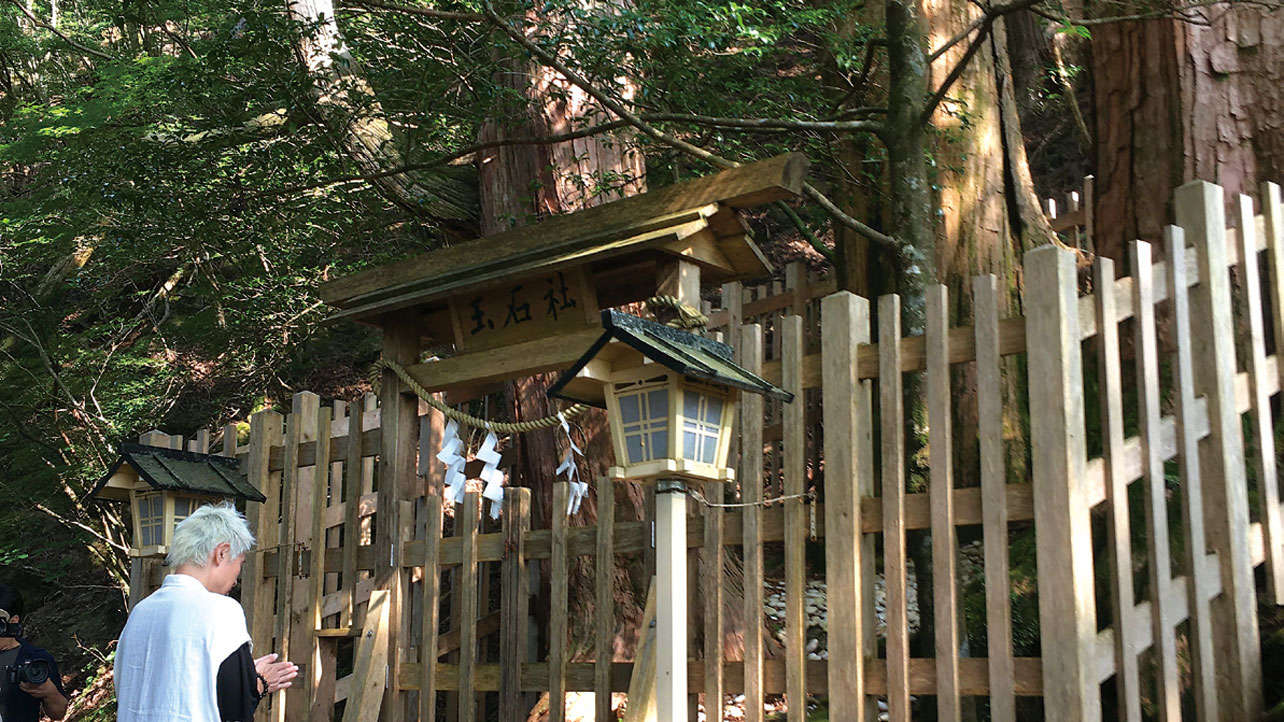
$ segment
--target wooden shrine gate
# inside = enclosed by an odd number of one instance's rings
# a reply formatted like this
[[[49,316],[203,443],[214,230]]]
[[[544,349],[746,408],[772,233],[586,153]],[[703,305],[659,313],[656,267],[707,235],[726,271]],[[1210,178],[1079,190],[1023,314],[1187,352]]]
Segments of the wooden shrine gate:
[[[1122,719],[1140,720],[1142,705],[1203,719],[1258,719],[1263,687],[1255,604],[1284,602],[1284,551],[1272,398],[1281,388],[1280,340],[1284,338],[1284,215],[1278,186],[1266,186],[1261,216],[1246,201],[1228,229],[1219,187],[1192,182],[1176,192],[1177,226],[1167,230],[1161,263],[1144,242],[1132,246],[1130,275],[1117,279],[1110,261],[1097,261],[1090,295],[1079,296],[1075,254],[1048,246],[1026,254],[1024,316],[1011,316],[992,276],[974,280],[972,326],[949,327],[945,288],[928,288],[925,334],[902,335],[897,296],[868,301],[840,291],[819,298],[798,266],[779,293],[727,284],[712,318],[735,343],[743,364],[805,401],[783,407],[751,396],[741,407],[738,485],[725,499],[750,506],[713,509],[691,502],[689,545],[701,622],[687,673],[693,702],[719,720],[730,695],[743,695],[747,721],[761,721],[765,701],[784,701],[789,721],[805,719],[805,698],[828,707],[830,720],[877,720],[881,702],[892,720],[910,720],[914,697],[935,699],[942,719],[962,719],[970,708],[986,708],[991,719],[1093,720],[1117,708]],[[303,666],[302,684],[274,698],[264,718],[328,720],[349,720],[525,720],[534,693],[548,694],[551,721],[563,720],[569,695],[592,692],[596,720],[614,719],[610,693],[629,693],[630,715],[646,703],[646,642],[640,659],[614,659],[612,575],[616,557],[647,553],[650,525],[613,520],[614,500],[625,481],[600,480],[592,486],[598,525],[555,513],[551,529],[530,529],[530,490],[508,489],[499,527],[485,525],[478,493],[443,511],[437,448],[442,419],[386,380],[379,399],[324,407],[313,393],[297,394],[287,417],[269,410],[252,417],[248,447],[223,444],[269,501],[249,509],[261,546],[246,563],[241,589],[257,650],[279,651]],[[910,534],[931,531],[933,658],[910,657]],[[950,376],[965,367],[975,380],[977,487],[956,484],[964,474],[950,422],[952,404],[961,403]],[[537,658],[530,643],[530,566],[546,564],[553,581],[548,650]],[[928,428],[920,478],[907,478],[903,383],[916,382]],[[592,639],[571,639],[563,609],[589,609],[564,582],[579,557],[593,558]],[[827,620],[809,625],[807,579],[826,582]],[[743,595],[724,576],[729,555],[743,559]],[[1013,451],[1029,448],[1029,477],[1009,475]],[[819,498],[758,507],[755,501],[809,490]],[[824,539],[823,561],[807,567],[810,538]],[[763,604],[767,589],[783,589],[784,610]],[[724,655],[725,638],[743,636],[743,653]],[[566,484],[556,484],[553,509],[565,509]],[[1161,348],[1155,328],[1163,323],[1173,344]],[[967,565],[959,547],[974,548],[981,562]],[[823,635],[824,658],[807,647]]]

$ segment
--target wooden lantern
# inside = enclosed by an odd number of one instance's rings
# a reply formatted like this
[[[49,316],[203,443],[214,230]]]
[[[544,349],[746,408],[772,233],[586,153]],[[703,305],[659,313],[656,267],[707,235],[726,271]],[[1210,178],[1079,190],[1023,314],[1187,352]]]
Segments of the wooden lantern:
[[[602,311],[603,334],[549,390],[551,396],[607,408],[618,467],[613,476],[647,481],[665,478],[705,481],[731,481],[735,475],[727,464],[732,422],[740,393],[759,393],[791,402],[793,396],[733,363],[731,348],[725,344],[617,311]]]
[[[266,497],[241,477],[238,462],[232,458],[145,445],[128,443],[119,446],[120,457],[90,494],[101,501],[129,501],[133,520],[133,542],[130,549],[130,556],[141,557],[165,556],[171,543],[174,526],[201,506],[227,500],[264,502]]]

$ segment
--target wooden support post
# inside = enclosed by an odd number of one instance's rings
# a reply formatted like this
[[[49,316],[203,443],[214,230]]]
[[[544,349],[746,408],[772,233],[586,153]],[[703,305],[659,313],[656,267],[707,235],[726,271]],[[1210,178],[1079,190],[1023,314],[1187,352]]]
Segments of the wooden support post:
[[[610,676],[613,659],[615,626],[614,621],[614,571],[615,567],[614,544],[614,481],[609,477],[600,477],[596,485],[597,497],[597,522],[595,568],[595,631],[594,670],[595,722],[613,722],[611,681]]]
[[[316,464],[313,482],[313,503],[311,525],[311,554],[309,575],[310,589],[309,610],[306,626],[308,645],[311,650],[311,659],[307,669],[307,689],[309,701],[308,719],[312,722],[330,722],[333,715],[336,666],[336,644],[333,640],[321,638],[316,633],[323,625],[322,600],[325,593],[325,558],[327,549],[324,521],[331,466],[329,462],[331,439],[332,409],[321,408],[318,415],[316,435]]]
[[[343,722],[373,722],[378,719],[383,706],[385,689],[389,674],[387,656],[389,649],[387,634],[390,622],[390,609],[391,593],[386,590],[374,590],[371,594],[363,630],[356,649],[352,689],[346,702]]]
[[[934,284],[927,288],[927,331],[926,336],[930,471],[930,489],[934,614],[938,715],[941,720],[957,722],[962,719],[959,687],[956,561],[957,557],[956,533],[954,523],[952,462],[953,446],[951,422],[952,403],[949,356],[947,290],[944,285]]]
[[[882,500],[884,543],[884,573],[886,593],[886,623],[887,697],[890,722],[909,722],[911,713],[909,687],[909,644],[907,598],[907,560],[905,520],[905,464],[903,403],[904,391],[901,369],[901,303],[898,295],[885,295],[879,298],[879,383],[881,428]],[[1004,554],[1007,550],[1007,540],[1004,536]]]
[[[825,495],[826,573],[829,609],[850,611],[828,616],[828,688],[831,709],[844,710],[854,722],[864,722],[867,711],[865,701],[865,627],[861,617],[866,605],[859,592],[864,588],[867,546],[862,543],[860,523],[860,498],[862,491],[859,468],[864,462],[857,456],[869,443],[860,437],[862,426],[868,427],[868,414],[864,420],[858,419],[860,395],[868,396],[869,383],[860,381],[857,372],[857,346],[869,342],[869,309],[867,300],[842,291],[822,300],[822,321],[829,342],[822,347],[823,402],[825,435]]]
[[[565,670],[567,661],[566,656],[568,593],[567,525],[569,490],[569,482],[557,481],[553,486],[550,574],[551,604],[549,643],[549,722],[565,722],[566,690]]]
[[[461,528],[458,535],[462,537],[462,561],[457,579],[460,601],[462,625],[459,629],[460,652],[458,670],[459,707],[458,712],[458,722],[473,722],[476,716],[477,697],[474,691],[474,672],[477,660],[477,620],[478,616],[477,553],[477,541],[481,496],[476,492],[467,492],[461,509],[456,508],[456,512],[462,512],[458,518]]]
[[[1112,259],[1099,257],[1095,264],[1094,287],[1095,312],[1098,330],[1099,379],[1103,452],[1109,531],[1112,617],[1115,636],[1116,688],[1121,704],[1121,718],[1127,722],[1141,722],[1140,685],[1136,638],[1140,631],[1134,622],[1135,608],[1129,498],[1123,458],[1125,446],[1121,367],[1114,263]]]
[[[300,665],[300,675],[305,681],[289,688],[277,697],[272,708],[272,717],[281,722],[306,718],[309,714],[310,664],[314,650],[311,640],[316,628],[310,615],[311,605],[308,599],[309,584],[299,575],[298,562],[300,545],[306,545],[311,537],[315,470],[301,467],[299,457],[300,445],[316,439],[320,410],[320,398],[312,392],[300,392],[293,396],[291,414],[287,422],[287,432],[282,479],[282,497],[284,506],[279,523],[276,635],[279,655]],[[324,490],[320,498],[324,503]]]
[[[706,719],[711,722],[721,722],[723,714],[723,595],[725,575],[724,570],[725,551],[723,547],[724,531],[724,511],[720,508],[705,509],[704,528],[704,545],[701,551],[701,569],[704,588],[704,707]],[[725,503],[725,484],[714,482],[705,485],[705,495],[714,504]]]
[[[805,722],[807,714],[806,693],[806,622],[804,599],[806,569],[805,548],[807,536],[805,499],[797,498],[785,502],[786,670],[787,722]],[[803,321],[799,314],[782,318],[782,387],[794,395],[793,403],[783,404],[782,415],[783,449],[783,491],[785,496],[800,496],[806,492],[805,420],[805,399],[802,381],[802,359],[804,354]],[[797,289],[800,264],[792,263],[788,268],[793,289]]]
[[[974,278],[973,292],[977,374],[978,426],[980,444],[987,644],[990,693],[991,722],[1015,722],[1015,689],[1010,600],[1009,547],[1005,452],[1003,438],[1003,396],[1002,362],[999,350],[999,326],[1000,308],[998,283],[994,274]]]
[[[1174,204],[1178,223],[1198,251],[1199,282],[1190,292],[1192,333],[1200,339],[1193,356],[1195,393],[1207,398],[1210,432],[1198,445],[1209,546],[1218,554],[1223,592],[1212,604],[1218,660],[1219,701],[1224,720],[1247,720],[1260,718],[1263,704],[1255,588],[1248,539],[1249,519],[1241,418],[1236,410],[1234,380],[1237,371],[1232,312],[1233,306],[1228,272],[1223,195],[1221,187],[1197,180],[1177,188]]]
[[[419,694],[419,722],[436,722],[436,672],[438,657],[438,645],[440,597],[440,576],[439,559],[442,536],[442,497],[436,493],[428,493],[425,502],[425,550],[420,655],[421,672]]]
[[[1090,722],[1101,718],[1099,687],[1093,662],[1096,643],[1096,628],[1089,492],[1085,487],[1084,410],[1075,261],[1073,253],[1051,245],[1025,253],[1027,288],[1038,290],[1026,295],[1029,390],[1038,575],[1045,710],[1049,722]]]
[[[392,681],[400,680],[401,660],[408,650],[408,638],[401,633],[403,590],[408,587],[408,579],[400,564],[401,500],[413,499],[417,492],[417,464],[418,401],[394,373],[384,370],[380,392],[381,426],[381,448],[378,463],[378,509],[376,517],[374,587],[390,591],[388,639]],[[384,324],[383,357],[406,367],[418,361],[419,329],[414,319],[408,317]],[[383,722],[402,722],[405,716],[402,694],[395,683],[389,686],[385,698]]]
[[[357,625],[357,584],[358,580],[357,557],[361,539],[360,526],[360,502],[363,486],[364,466],[363,457],[364,401],[359,397],[349,406],[347,446],[343,470],[344,476],[344,516],[341,584],[349,590],[346,602],[340,618],[340,625],[355,629]]]
[[[639,632],[641,637],[638,644],[627,694],[627,705],[624,722],[657,722],[655,685],[656,673],[655,641],[656,589],[656,582],[653,577],[649,585],[644,612]]]
[[[656,694],[659,719],[665,722],[684,722],[687,718],[687,594],[686,491],[684,482],[662,479],[657,481],[656,496],[656,589],[657,601],[656,624]],[[746,708],[750,705],[747,697]]]
[[[746,722],[762,722],[764,710],[763,665],[764,660],[763,637],[763,589],[764,577],[762,539],[762,507],[758,504],[763,498],[763,449],[762,436],[764,400],[760,394],[742,394],[739,406],[742,449],[739,478],[743,503],[747,505],[743,511],[744,608],[744,705]],[[762,327],[757,324],[741,326],[739,347],[742,366],[752,373],[759,373],[762,365],[763,344]],[[658,603],[663,606],[664,596],[658,595]],[[661,713],[661,722],[669,722]]]
[[[526,567],[525,538],[530,529],[531,500],[530,489],[518,487],[505,490],[502,520],[504,543],[504,555],[502,565],[501,638],[500,715],[500,722],[523,722],[528,711],[522,707],[521,666],[527,659],[527,642],[526,638],[529,609],[528,571]]]

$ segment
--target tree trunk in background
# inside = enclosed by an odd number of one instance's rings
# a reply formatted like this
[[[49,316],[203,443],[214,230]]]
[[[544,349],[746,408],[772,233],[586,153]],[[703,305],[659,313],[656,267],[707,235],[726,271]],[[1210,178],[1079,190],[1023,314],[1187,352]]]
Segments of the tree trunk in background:
[[[476,189],[471,181],[449,171],[410,173],[392,172],[406,164],[378,100],[363,76],[361,67],[350,55],[337,23],[332,0],[286,0],[291,16],[300,26],[295,42],[296,54],[313,82],[315,107],[337,142],[363,173],[371,175],[370,183],[388,200],[419,218],[430,218],[444,222],[445,230],[471,237],[477,215]]]
[[[530,224],[550,215],[572,212],[645,191],[645,158],[631,143],[632,133],[622,132],[548,145],[505,146],[484,151],[478,156],[482,235]],[[590,98],[548,68],[525,64],[512,66],[498,81],[527,97],[526,108],[517,121],[490,120],[480,129],[479,142],[507,138],[543,137],[614,119],[598,113]],[[566,511],[552,508],[552,489],[561,454],[565,452],[564,432],[560,428],[515,435],[512,439],[519,454],[511,482],[532,489],[532,528],[550,528],[552,515]],[[613,459],[605,414],[593,409],[575,420],[577,442],[584,452],[579,475],[594,489]],[[554,414],[558,406],[545,395],[556,374],[541,374],[506,383],[504,404],[512,420],[530,420]],[[627,632],[636,628],[643,614],[638,598],[645,600],[645,574],[633,574],[629,590],[630,574],[617,570],[616,608],[617,650],[626,651],[633,645]],[[571,566],[572,603],[580,611],[571,614],[572,656],[584,651],[573,643],[591,631],[593,615],[589,613],[594,596],[591,583],[592,567],[576,563]],[[643,518],[644,498],[640,485],[630,484],[616,492],[616,521],[634,521]],[[547,629],[548,589],[546,574],[531,608],[543,629]],[[596,516],[596,492],[583,506],[576,523],[592,523]],[[605,185],[610,191],[597,192]]]
[[[1229,205],[1239,192],[1256,196],[1260,181],[1278,181],[1284,168],[1284,57],[1278,50],[1284,42],[1284,13],[1271,14],[1250,6],[1218,6],[1209,28],[1167,19],[1105,24],[1093,30],[1092,44],[1096,148],[1095,234],[1098,253],[1123,262],[1125,244],[1134,239],[1159,241],[1163,226],[1172,223],[1171,192],[1181,184],[1198,178],[1225,186]]]

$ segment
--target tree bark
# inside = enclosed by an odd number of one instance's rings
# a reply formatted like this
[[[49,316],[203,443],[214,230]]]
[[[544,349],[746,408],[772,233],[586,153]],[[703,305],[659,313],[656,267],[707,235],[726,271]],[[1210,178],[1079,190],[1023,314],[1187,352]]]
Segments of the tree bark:
[[[1284,41],[1284,15],[1249,6],[1228,4],[1209,14],[1213,22],[1208,27],[1167,19],[1111,23],[1094,28],[1092,46],[1096,148],[1095,234],[1098,252],[1122,262],[1126,242],[1136,239],[1157,241],[1173,217],[1170,198],[1175,187],[1194,179],[1208,180],[1226,187],[1228,204],[1240,193],[1255,195],[1260,181],[1277,180],[1284,165],[1284,138],[1280,118],[1284,116],[1284,56],[1277,50]]]
[[[300,26],[294,42],[299,61],[312,79],[315,108],[341,148],[363,172],[372,175],[370,183],[386,199],[417,217],[441,221],[447,230],[468,236],[472,235],[478,213],[476,188],[470,181],[449,170],[416,173],[392,172],[407,165],[374,91],[366,81],[359,63],[350,55],[337,23],[332,0],[287,0],[290,16]]]

